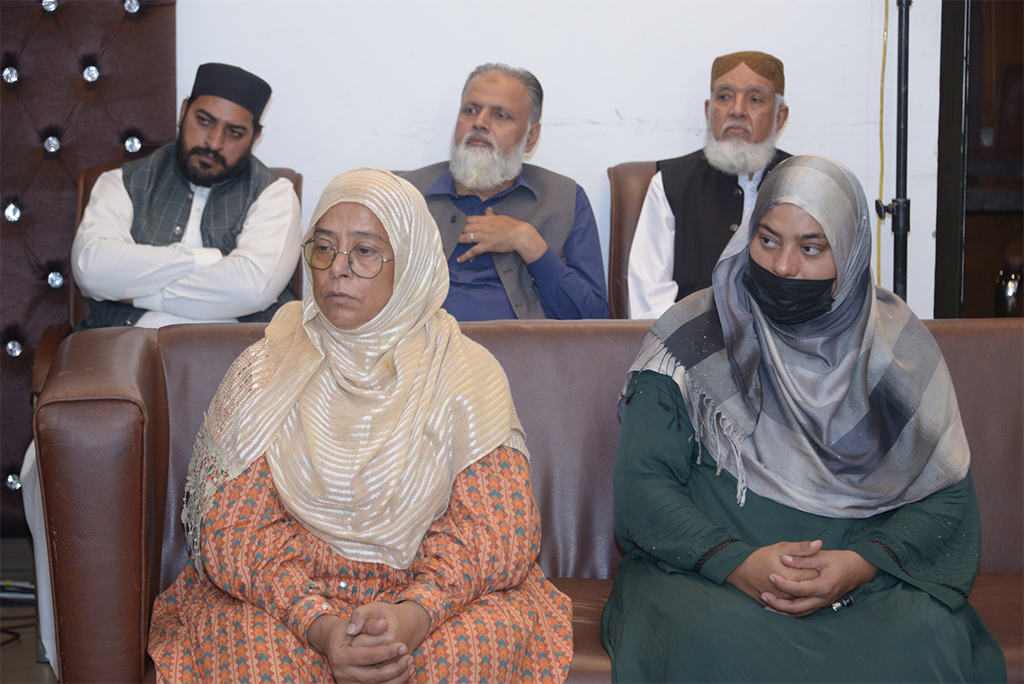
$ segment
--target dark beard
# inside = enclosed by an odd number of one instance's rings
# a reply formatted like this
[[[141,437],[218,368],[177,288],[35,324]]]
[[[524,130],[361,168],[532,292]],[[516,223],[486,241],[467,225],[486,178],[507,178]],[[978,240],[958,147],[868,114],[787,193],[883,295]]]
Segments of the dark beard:
[[[210,187],[233,179],[239,176],[247,170],[250,164],[251,156],[251,147],[233,166],[228,166],[225,159],[219,153],[204,147],[194,147],[186,152],[183,147],[182,136],[180,130],[176,143],[176,160],[178,168],[190,183],[202,187]],[[193,154],[207,154],[213,156],[224,168],[220,173],[211,173],[190,165],[190,159]]]

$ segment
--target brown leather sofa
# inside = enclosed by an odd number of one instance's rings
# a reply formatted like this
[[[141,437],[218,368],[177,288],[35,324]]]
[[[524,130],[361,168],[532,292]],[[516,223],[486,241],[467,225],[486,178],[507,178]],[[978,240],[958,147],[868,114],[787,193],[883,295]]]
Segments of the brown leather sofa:
[[[170,583],[187,559],[179,517],[186,467],[200,419],[231,360],[262,333],[262,325],[176,325],[158,331],[119,328],[76,333],[62,343],[39,399],[34,418],[55,597],[58,660],[64,681],[138,682],[154,676],[145,652],[152,599]],[[610,682],[610,663],[600,643],[600,615],[620,556],[612,529],[612,472],[618,428],[615,400],[649,322],[633,321],[539,322],[468,323],[463,329],[495,354],[506,370],[531,451],[535,491],[544,522],[540,564],[574,602],[575,653],[570,682]],[[929,321],[950,365],[972,451],[983,524],[981,571],[970,599],[1004,647],[1010,665],[1010,681],[1024,681],[1022,478],[1024,455],[1024,320]]]

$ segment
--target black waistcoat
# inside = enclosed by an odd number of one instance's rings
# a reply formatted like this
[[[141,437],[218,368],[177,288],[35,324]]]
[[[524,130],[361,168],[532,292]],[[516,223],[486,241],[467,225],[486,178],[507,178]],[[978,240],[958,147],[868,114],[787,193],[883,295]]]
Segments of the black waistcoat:
[[[742,221],[744,197],[735,175],[729,175],[710,166],[701,150],[685,156],[657,162],[657,169],[661,171],[666,198],[675,217],[675,237],[673,278],[678,285],[677,301],[698,290],[711,286],[712,271],[726,245]],[[762,179],[780,162],[789,157],[788,153],[777,150]]]

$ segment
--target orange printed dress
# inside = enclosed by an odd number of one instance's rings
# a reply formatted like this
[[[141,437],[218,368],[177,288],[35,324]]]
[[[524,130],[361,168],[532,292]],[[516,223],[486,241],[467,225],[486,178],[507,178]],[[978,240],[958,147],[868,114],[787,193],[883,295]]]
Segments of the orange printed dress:
[[[563,682],[572,658],[571,603],[546,579],[537,563],[541,528],[526,458],[514,449],[501,446],[457,475],[447,511],[431,525],[409,570],[398,570],[382,564],[348,561],[284,510],[264,457],[256,460],[243,474],[219,488],[202,528],[202,547],[206,578],[201,580],[191,561],[155,602],[148,648],[161,680],[180,682],[333,682],[326,659],[307,644],[306,631],[315,618],[326,613],[347,617],[355,607],[369,602],[415,600],[431,614],[431,631],[415,653],[413,682]]]

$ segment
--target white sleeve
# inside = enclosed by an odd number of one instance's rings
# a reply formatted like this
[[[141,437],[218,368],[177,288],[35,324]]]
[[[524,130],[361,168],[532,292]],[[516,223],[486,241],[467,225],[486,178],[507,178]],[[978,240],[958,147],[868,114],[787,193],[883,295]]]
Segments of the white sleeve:
[[[678,284],[673,280],[675,219],[665,194],[662,176],[660,170],[652,178],[640,213],[630,252],[628,269],[629,316],[633,319],[657,319],[674,303],[678,292]]]
[[[154,294],[135,298],[134,306],[200,320],[234,318],[259,312],[272,305],[292,278],[300,255],[301,211],[292,183],[286,179],[278,179],[264,190],[250,207],[242,231],[238,237],[235,249],[213,263],[175,280]]]
[[[76,284],[85,296],[101,300],[127,300],[154,293],[176,280],[190,274],[213,257],[209,252],[219,252],[215,249],[193,248],[178,243],[165,246],[137,245],[130,232],[134,217],[133,205],[123,182],[121,168],[99,175],[72,244],[71,263]]]

